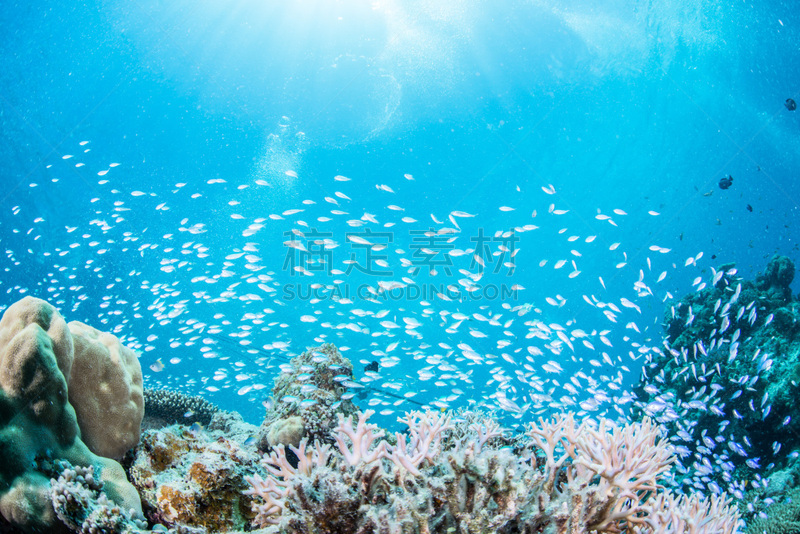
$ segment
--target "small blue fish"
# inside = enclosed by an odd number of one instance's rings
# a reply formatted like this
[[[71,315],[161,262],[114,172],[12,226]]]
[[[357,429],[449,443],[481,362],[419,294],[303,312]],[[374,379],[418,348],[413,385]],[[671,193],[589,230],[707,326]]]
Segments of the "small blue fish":
[[[745,461],[745,462],[747,466],[754,470],[759,469],[759,458],[751,458]]]
[[[734,441],[730,441],[728,444],[729,448],[739,455],[745,457],[747,457],[747,453],[743,447],[741,445]]]

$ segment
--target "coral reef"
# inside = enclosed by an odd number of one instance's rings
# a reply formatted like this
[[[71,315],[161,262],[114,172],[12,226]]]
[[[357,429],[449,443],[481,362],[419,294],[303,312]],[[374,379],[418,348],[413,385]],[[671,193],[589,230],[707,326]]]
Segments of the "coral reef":
[[[348,390],[357,387],[350,362],[330,344],[311,349],[284,365],[272,391],[278,402],[268,408],[266,419],[259,429],[203,401],[168,392],[148,392],[158,419],[195,423],[148,429],[139,435],[143,394],[135,354],[122,347],[117,339],[80,324],[67,325],[56,309],[42,300],[28,298],[8,308],[0,324],[0,515],[14,527],[27,532],[127,533],[146,528],[142,516],[155,525],[154,531],[190,533],[249,531],[260,527],[265,533],[318,534],[485,534],[581,533],[678,534],[732,534],[740,528],[739,514],[725,495],[712,489],[710,498],[666,489],[675,479],[676,452],[652,418],[620,426],[607,419],[577,421],[572,413],[539,420],[515,435],[502,428],[492,414],[463,410],[459,412],[413,411],[398,419],[405,429],[391,434],[368,421],[373,411],[357,412]],[[781,300],[791,269],[783,260],[766,271],[762,289],[748,286],[746,290],[769,292],[761,301],[775,302],[772,319],[761,317],[763,309],[736,303],[745,290],[729,268],[719,276],[709,290],[720,291],[728,300],[717,305],[730,325],[732,313],[762,328],[775,328],[778,309],[793,315],[793,301]],[[131,485],[118,463],[91,452],[81,439],[80,415],[69,401],[72,384],[83,383],[96,404],[74,403],[89,415],[104,402],[117,404],[110,427],[86,432],[107,431],[110,455],[126,451],[134,435],[139,438],[130,467]],[[793,499],[784,496],[797,478],[797,469],[788,463],[767,482],[756,476],[752,485],[761,499],[778,501],[769,511],[751,506],[753,521],[794,520]],[[756,355],[747,362],[766,374],[773,366],[772,359]],[[672,358],[688,357],[689,349],[667,347]],[[766,387],[767,397],[778,411],[780,394]],[[678,424],[661,409],[654,414],[668,424]],[[749,342],[738,334],[724,344]],[[761,386],[756,379],[745,387],[755,390]],[[709,472],[697,466],[700,481]],[[777,527],[765,522],[762,529],[771,532]],[[699,376],[710,379],[702,363]],[[699,400],[703,392],[682,402]]]
[[[768,264],[763,274],[759,274],[756,278],[756,285],[759,290],[766,294],[766,298],[771,301],[775,301],[787,303],[791,300],[791,292],[790,285],[794,279],[795,271],[795,265],[787,256],[775,255]]]
[[[747,524],[747,532],[754,534],[800,534],[800,488],[793,488],[779,496],[779,501],[769,507],[768,512],[763,511],[752,518]]]
[[[714,271],[709,285],[668,307],[664,325],[668,335],[663,348],[648,355],[642,382],[635,388],[641,412],[655,418],[667,427],[674,439],[681,457],[692,457],[693,465],[682,467],[684,482],[701,488],[720,483],[739,498],[743,494],[744,482],[773,467],[780,468],[788,461],[794,436],[800,431],[798,396],[800,379],[800,303],[792,299],[789,287],[794,275],[794,264],[787,257],[775,256],[754,282],[741,279],[730,264]]]
[[[772,471],[768,477],[762,477],[760,473],[755,473],[739,503],[740,509],[748,527],[748,532],[760,534],[790,533],[800,533],[800,466],[800,455],[792,454],[786,467]]]
[[[249,477],[256,525],[280,533],[477,533],[494,532],[500,534],[545,532],[562,533],[607,532],[681,532],[690,524],[694,533],[730,534],[738,529],[738,512],[725,497],[702,498],[665,492],[659,482],[674,461],[671,450],[650,420],[617,428],[608,421],[576,423],[571,414],[533,424],[526,435],[528,443],[521,455],[504,446],[496,448],[489,443],[501,433],[495,421],[485,420],[469,431],[460,428],[456,432],[471,439],[443,439],[458,426],[448,414],[412,412],[399,420],[408,426],[408,433],[395,433],[395,446],[383,439],[384,432],[368,422],[370,409],[353,424],[352,416],[339,416],[339,424],[334,430],[336,447],[303,439],[299,445],[288,447],[299,460],[293,465],[283,448],[274,449],[262,462],[267,475]]]
[[[71,378],[69,382],[69,401],[75,409],[82,439],[91,450],[101,456],[118,459],[138,443],[144,409],[142,372],[136,352],[122,345],[117,337],[77,321],[72,321],[68,325],[74,344],[74,359]]]
[[[353,379],[352,363],[340,354],[334,345],[326,344],[308,350],[282,366],[282,373],[276,378],[273,390],[273,397],[260,430],[260,449],[267,450],[278,445],[298,446],[302,437],[308,437],[310,441],[331,442],[332,429],[336,426],[338,413],[348,415],[356,412],[356,408],[348,397],[347,387],[360,387]]]
[[[121,466],[114,461],[96,455],[90,451],[81,439],[75,410],[68,401],[68,377],[73,376],[73,342],[66,323],[55,308],[43,300],[27,297],[7,308],[0,322],[0,459],[0,514],[12,525],[26,531],[56,532],[65,528],[57,517],[50,498],[50,475],[46,467],[49,460],[63,459],[76,466],[95,466],[95,478],[104,483],[104,490],[108,497],[125,510],[133,509],[133,515],[141,514],[141,505],[137,492],[127,481]]]
[[[205,431],[198,423],[189,428],[179,425],[161,429],[148,430],[144,432],[130,471],[132,482],[140,491],[145,513],[150,520],[177,529],[205,529],[210,532],[223,532],[242,529],[249,524],[254,515],[251,511],[252,499],[244,493],[248,487],[245,475],[264,472],[260,467],[254,439],[249,440],[252,444],[237,442],[236,437],[255,434],[257,428],[238,419],[234,423],[220,411]],[[235,423],[240,429],[231,428]]]

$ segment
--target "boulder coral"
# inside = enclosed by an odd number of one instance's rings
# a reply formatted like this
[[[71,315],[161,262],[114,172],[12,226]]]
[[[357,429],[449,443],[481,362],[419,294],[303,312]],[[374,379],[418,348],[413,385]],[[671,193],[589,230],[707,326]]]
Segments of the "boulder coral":
[[[75,354],[72,377],[69,383],[69,400],[76,412],[83,440],[92,451],[101,456],[112,458],[120,458],[139,441],[141,424],[144,412],[142,371],[136,352],[122,345],[117,337],[77,321],[72,321],[68,325],[73,341]]]
[[[29,532],[59,532],[66,528],[56,517],[50,494],[51,462],[58,459],[65,460],[76,466],[92,466],[107,495],[113,502],[137,516],[141,514],[141,504],[135,488],[127,481],[123,469],[117,462],[93,454],[82,440],[75,410],[69,401],[68,377],[73,374],[73,340],[66,323],[60,313],[44,300],[27,297],[7,308],[0,322],[0,459],[0,515],[14,526]]]

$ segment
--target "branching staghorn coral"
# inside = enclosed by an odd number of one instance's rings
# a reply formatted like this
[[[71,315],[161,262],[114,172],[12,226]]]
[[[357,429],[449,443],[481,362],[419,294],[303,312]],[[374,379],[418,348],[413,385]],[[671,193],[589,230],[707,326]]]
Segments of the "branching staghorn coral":
[[[648,418],[639,423],[608,429],[609,421],[603,418],[596,429],[587,420],[577,426],[572,414],[556,416],[552,422],[539,421],[539,425],[533,424],[529,436],[545,454],[546,460],[544,468],[546,478],[541,490],[553,494],[553,484],[558,474],[563,473],[572,487],[587,487],[593,494],[593,510],[589,518],[589,529],[605,531],[619,524],[639,524],[644,513],[643,505],[650,496],[660,489],[657,480],[668,470],[674,459],[666,440],[661,440],[657,426]],[[599,477],[598,482],[592,482],[595,477]]]
[[[712,495],[709,499],[700,498],[696,495],[677,495],[666,492],[654,497],[646,503],[647,515],[643,520],[643,526],[636,526],[632,529],[634,534],[704,534],[709,533],[730,534],[737,531],[738,513],[732,501],[725,496]]]
[[[350,466],[356,466],[362,463],[368,464],[385,457],[387,448],[386,442],[382,441],[378,446],[370,450],[373,443],[383,436],[384,432],[374,424],[366,424],[367,419],[374,413],[373,409],[359,414],[359,419],[355,429],[352,425],[352,416],[345,418],[339,413],[339,424],[334,430],[336,434],[334,438],[341,453]],[[348,446],[344,438],[349,439],[352,444],[352,450]]]
[[[307,438],[303,438],[299,447],[289,446],[298,459],[298,463],[296,467],[289,462],[284,448],[275,448],[262,463],[270,476],[264,479],[258,475],[247,477],[247,481],[254,487],[244,493],[250,495],[258,495],[264,500],[264,504],[253,506],[258,515],[255,521],[260,526],[277,523],[275,517],[279,516],[285,507],[285,500],[289,492],[288,482],[298,475],[310,476],[315,467],[324,467],[327,463],[330,456],[330,445],[319,445],[307,450]]]
[[[480,423],[473,423],[470,427],[477,435],[477,439],[475,442],[475,452],[480,453],[484,446],[491,440],[495,438],[501,438],[503,435],[503,430],[497,422],[491,419],[486,419]]]
[[[450,418],[428,412],[421,412],[416,411],[407,413],[405,418],[400,418],[399,421],[404,423],[408,426],[411,438],[406,445],[406,435],[396,432],[396,445],[386,455],[393,463],[404,468],[414,476],[420,476],[419,466],[427,460],[431,464],[435,463],[435,456],[440,450],[442,438],[442,433],[450,428]]]
[[[658,483],[674,461],[670,447],[650,420],[618,427],[607,421],[577,423],[571,413],[532,425],[526,436],[530,441],[522,456],[509,447],[493,448],[485,444],[503,433],[495,421],[485,419],[481,422],[430,412],[413,412],[398,420],[409,426],[408,435],[397,433],[395,446],[387,442],[381,429],[367,422],[373,411],[361,413],[355,426],[351,416],[341,417],[333,438],[339,451],[315,444],[289,448],[300,458],[297,467],[290,465],[284,451],[274,452],[263,461],[269,477],[248,479],[253,485],[255,523],[260,526],[272,525],[272,532],[312,534],[423,533],[474,534],[492,532],[499,534],[548,532],[570,534],[593,532],[651,534],[733,534],[738,527],[738,514],[725,497],[678,496],[665,491]],[[462,436],[460,440],[447,437],[448,431]]]

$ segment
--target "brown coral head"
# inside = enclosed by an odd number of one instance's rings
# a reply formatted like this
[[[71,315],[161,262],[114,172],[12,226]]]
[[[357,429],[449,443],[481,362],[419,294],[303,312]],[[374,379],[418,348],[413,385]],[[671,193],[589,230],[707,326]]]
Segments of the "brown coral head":
[[[303,419],[299,416],[294,416],[276,421],[270,426],[267,436],[268,444],[273,447],[280,445],[289,445],[298,447],[302,438],[306,435]]]

